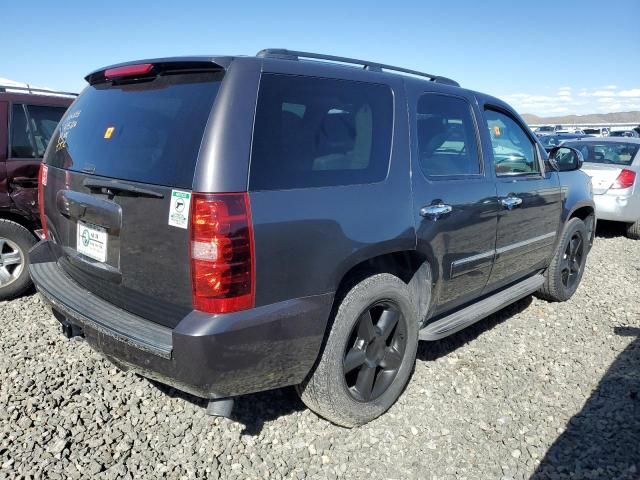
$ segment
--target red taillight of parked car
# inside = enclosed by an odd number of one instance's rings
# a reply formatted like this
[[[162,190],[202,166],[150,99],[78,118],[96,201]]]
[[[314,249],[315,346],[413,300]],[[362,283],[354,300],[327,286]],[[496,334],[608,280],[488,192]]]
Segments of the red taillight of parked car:
[[[636,174],[633,170],[623,169],[620,173],[613,185],[609,188],[614,189],[623,189],[628,188],[632,186],[636,178]]]
[[[190,228],[191,232],[191,269],[193,304],[195,309],[210,313],[227,313],[252,308],[254,304],[254,285],[255,281],[253,235],[249,198],[247,193],[216,194],[194,193],[192,197]]]
[[[48,168],[46,164],[41,164],[39,172],[38,183],[38,202],[40,219],[42,231],[42,235],[44,239],[48,239],[48,231],[45,214],[44,207],[44,187],[46,186],[48,178]]]

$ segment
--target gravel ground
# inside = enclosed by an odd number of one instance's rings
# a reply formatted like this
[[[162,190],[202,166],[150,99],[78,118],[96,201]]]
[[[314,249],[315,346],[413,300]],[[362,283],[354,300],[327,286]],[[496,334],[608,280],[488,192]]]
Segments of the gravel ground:
[[[640,243],[606,231],[598,234],[581,287],[570,302],[554,305],[531,297],[442,342],[421,344],[415,373],[404,395],[387,414],[363,428],[348,430],[331,425],[304,408],[291,388],[244,397],[236,402],[235,421],[206,417],[200,400],[119,370],[91,350],[81,339],[65,340],[37,294],[0,304],[0,478],[243,478],[361,478],[494,479],[507,478],[640,479],[640,308],[637,301],[640,290]]]

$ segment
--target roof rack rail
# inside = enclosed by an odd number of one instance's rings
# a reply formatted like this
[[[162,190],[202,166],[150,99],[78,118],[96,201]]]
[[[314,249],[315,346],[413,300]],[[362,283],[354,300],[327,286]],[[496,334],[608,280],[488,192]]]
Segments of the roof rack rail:
[[[0,84],[0,93],[3,93],[17,91],[18,94],[24,92],[30,94],[48,94],[53,95],[72,96],[76,97],[79,95],[77,93],[67,92],[62,91],[50,90],[38,88],[33,88],[28,85],[25,87],[9,85],[4,85]]]
[[[386,70],[404,73],[416,76],[426,77],[434,82],[460,87],[459,83],[449,78],[441,76],[395,66],[368,61],[344,57],[291,50],[274,48],[268,48],[258,52],[256,56],[261,57],[268,57],[293,60],[297,60],[300,58],[304,58],[321,60],[351,64],[363,66],[364,69],[372,71],[381,71]]]

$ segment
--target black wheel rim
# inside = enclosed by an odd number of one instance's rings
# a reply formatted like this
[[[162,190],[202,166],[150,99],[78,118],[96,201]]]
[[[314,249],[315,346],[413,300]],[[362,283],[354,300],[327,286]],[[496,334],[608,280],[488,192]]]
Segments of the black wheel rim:
[[[565,248],[563,255],[561,266],[561,277],[564,287],[569,289],[574,287],[577,283],[582,265],[584,250],[584,242],[580,232],[575,232],[571,237]]]
[[[370,306],[361,314],[355,324],[346,347],[343,359],[343,367],[344,377],[348,391],[355,400],[362,402],[368,402],[374,400],[382,395],[394,381],[401,366],[406,348],[407,338],[406,321],[399,308],[396,304],[390,301],[383,301]]]

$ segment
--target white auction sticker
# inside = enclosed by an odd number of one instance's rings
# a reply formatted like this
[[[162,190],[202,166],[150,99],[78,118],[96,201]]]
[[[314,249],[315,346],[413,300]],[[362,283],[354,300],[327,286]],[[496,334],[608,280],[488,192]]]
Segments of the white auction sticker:
[[[172,190],[169,215],[168,224],[179,228],[187,229],[189,222],[189,214],[191,197],[191,193],[177,190]]]

